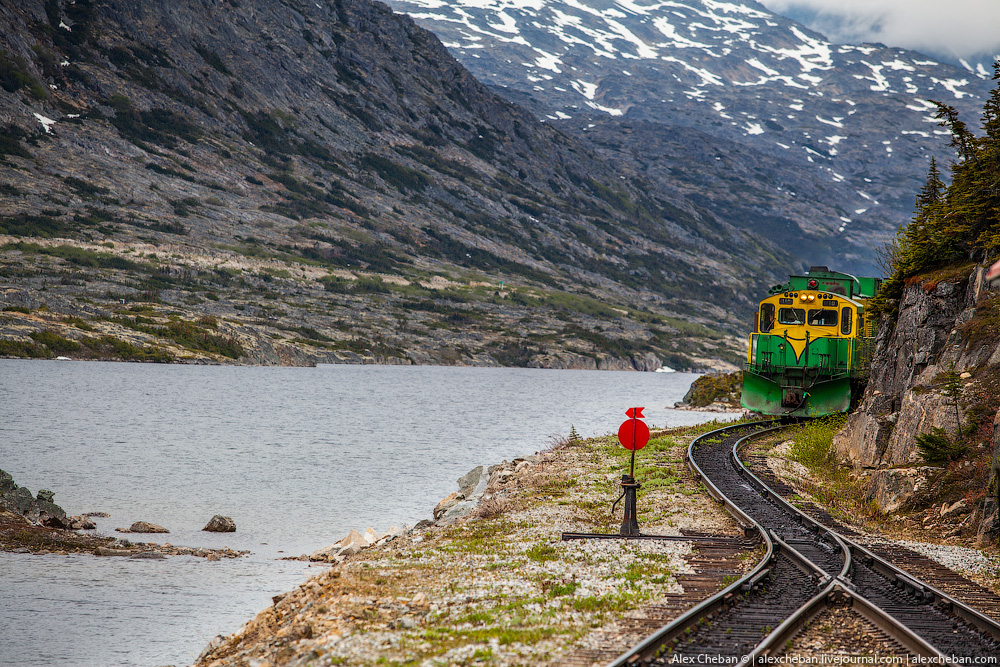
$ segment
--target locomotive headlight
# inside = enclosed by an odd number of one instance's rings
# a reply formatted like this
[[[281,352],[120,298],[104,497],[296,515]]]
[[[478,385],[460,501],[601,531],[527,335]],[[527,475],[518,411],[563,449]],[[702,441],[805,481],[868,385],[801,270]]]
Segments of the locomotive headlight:
[[[815,301],[815,295],[810,294],[810,295],[807,296],[809,302],[811,302]]]
[[[805,294],[803,294],[799,296],[800,300],[800,301],[805,302],[808,300],[808,296]]]

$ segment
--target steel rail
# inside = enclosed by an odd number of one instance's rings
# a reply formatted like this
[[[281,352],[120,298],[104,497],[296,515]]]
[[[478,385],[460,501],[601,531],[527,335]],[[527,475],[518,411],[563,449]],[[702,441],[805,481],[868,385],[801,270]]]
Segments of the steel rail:
[[[757,646],[749,656],[747,662],[757,665],[769,663],[763,658],[785,654],[789,642],[811,623],[815,617],[841,600],[845,600],[851,608],[895,641],[912,655],[935,659],[943,664],[947,656],[931,645],[891,615],[861,596],[844,588],[843,582],[838,579],[832,579],[822,591],[769,634],[761,644]]]
[[[957,617],[969,625],[1000,642],[1000,623],[926,583],[876,555],[855,542],[824,526],[789,503],[745,466],[739,456],[739,449],[756,433],[735,442],[732,452],[735,467],[739,474],[763,495],[775,502],[799,522],[818,533],[822,532],[833,538],[844,550],[847,555],[842,569],[835,581],[852,600],[852,606],[872,622],[917,655],[945,656],[945,654],[922,639],[900,621],[859,594],[849,575],[853,561],[860,561],[889,579],[921,596],[935,606]],[[914,640],[909,635],[919,638],[919,644],[907,645]],[[929,648],[933,653],[926,653]]]
[[[884,576],[922,596],[935,606],[957,617],[1000,643],[1000,623],[901,569],[847,538],[843,538],[851,551],[855,560],[861,561]]]
[[[835,543],[844,559],[839,572],[826,572],[773,532],[768,530],[732,502],[703,471],[694,459],[695,446],[713,437],[750,426],[746,424],[733,425],[714,430],[693,440],[685,454],[685,459],[693,474],[742,527],[748,537],[755,536],[766,545],[766,554],[751,572],[661,628],[609,663],[609,667],[618,667],[654,657],[706,620],[736,604],[738,591],[749,593],[772,574],[779,554],[784,554],[800,569],[821,582],[822,590],[789,616],[763,639],[743,660],[763,665],[768,657],[778,654],[787,643],[834,600],[846,599],[854,610],[883,631],[913,655],[943,659],[946,655],[893,616],[860,594],[850,579],[852,568],[859,561],[896,584],[916,592],[935,605],[996,640],[1000,642],[1000,624],[885,561],[864,548],[823,525],[794,507],[745,467],[739,456],[740,450],[750,439],[787,426],[772,420],[757,423],[757,429],[736,440],[731,451],[732,463],[738,475],[765,498],[771,501],[792,520],[813,533]]]
[[[741,592],[748,592],[769,576],[772,570],[771,564],[776,554],[774,543],[760,524],[755,521],[729,500],[703,472],[690,454],[695,444],[707,438],[741,428],[747,428],[746,423],[724,427],[704,434],[693,440],[684,456],[696,479],[702,482],[710,495],[721,503],[725,508],[743,528],[747,537],[755,536],[764,543],[766,550],[764,556],[751,571],[719,592],[703,601],[647,637],[609,663],[607,667],[620,667],[653,657],[663,646],[676,640],[702,621],[737,603],[737,598]],[[782,427],[770,426],[753,432],[758,434]],[[778,421],[760,422],[760,426],[767,426]]]
[[[819,614],[841,599],[846,599],[852,608],[898,643],[912,655],[940,659],[946,655],[932,646],[895,618],[857,593],[845,588],[845,582],[841,577],[849,570],[851,563],[849,547],[841,540],[837,540],[846,554],[844,566],[838,575],[828,575],[794,549],[782,541],[772,529],[771,538],[783,548],[798,555],[801,560],[807,563],[817,572],[825,575],[822,591],[791,615],[762,641],[748,656],[748,661],[755,665],[768,663],[763,657],[781,655],[786,650],[787,644]],[[831,535],[839,537],[831,531]]]

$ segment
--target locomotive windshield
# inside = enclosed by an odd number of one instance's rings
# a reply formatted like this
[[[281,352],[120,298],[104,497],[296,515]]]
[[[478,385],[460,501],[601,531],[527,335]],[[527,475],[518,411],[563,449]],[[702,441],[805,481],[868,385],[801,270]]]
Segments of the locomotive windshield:
[[[786,325],[801,325],[805,323],[805,310],[798,308],[790,308],[784,307],[779,309],[778,316],[778,323]]]
[[[760,331],[764,333],[770,332],[774,328],[775,312],[775,307],[773,303],[762,303],[760,310],[760,317],[759,321]]]
[[[837,322],[837,311],[828,309],[818,310],[809,310],[809,315],[808,324],[811,326],[836,326]]]
[[[852,328],[852,316],[853,310],[849,307],[842,308],[842,315],[841,332],[844,336],[851,334]]]

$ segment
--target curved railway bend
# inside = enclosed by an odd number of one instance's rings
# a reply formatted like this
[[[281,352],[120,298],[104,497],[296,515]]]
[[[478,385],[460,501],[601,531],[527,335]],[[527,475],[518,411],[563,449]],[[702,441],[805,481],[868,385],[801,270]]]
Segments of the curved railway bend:
[[[744,527],[748,535],[757,535],[766,545],[766,555],[752,572],[667,624],[612,662],[611,666],[636,665],[764,663],[792,648],[796,637],[819,614],[842,613],[845,607],[860,618],[855,627],[876,628],[882,646],[890,646],[894,655],[915,656],[962,664],[995,664],[1000,653],[1000,624],[910,575],[793,508],[740,463],[737,453],[748,440],[781,427],[775,420],[725,427],[698,437],[688,449],[688,464],[709,490]]]

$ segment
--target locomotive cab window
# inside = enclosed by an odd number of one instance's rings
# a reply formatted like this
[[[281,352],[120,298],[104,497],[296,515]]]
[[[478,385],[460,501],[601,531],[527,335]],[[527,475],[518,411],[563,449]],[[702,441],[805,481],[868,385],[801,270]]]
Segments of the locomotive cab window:
[[[760,309],[759,325],[761,333],[768,333],[773,329],[775,317],[775,306],[771,303],[762,303]]]
[[[780,308],[778,312],[778,320],[779,324],[788,325],[801,325],[805,323],[805,310],[798,308],[786,308]]]
[[[836,326],[837,322],[837,310],[825,309],[820,310],[816,309],[810,309],[808,321],[809,326]]]
[[[852,330],[853,309],[849,307],[842,308],[841,329],[841,335],[850,335]]]

